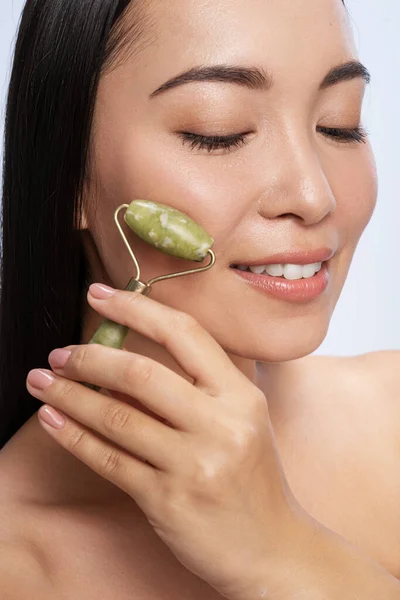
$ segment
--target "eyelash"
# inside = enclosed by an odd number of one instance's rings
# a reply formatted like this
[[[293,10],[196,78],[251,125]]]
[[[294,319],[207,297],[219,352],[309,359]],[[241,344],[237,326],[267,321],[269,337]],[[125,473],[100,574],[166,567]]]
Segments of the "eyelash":
[[[181,132],[183,143],[190,142],[190,147],[193,151],[196,147],[200,149],[207,149],[209,153],[214,150],[222,148],[228,150],[248,143],[246,137],[249,133],[237,134],[232,134],[228,136],[207,136],[186,132]],[[333,138],[340,144],[347,143],[365,143],[367,139],[368,134],[364,128],[360,127],[352,129],[329,128],[319,127],[319,131],[328,137]]]

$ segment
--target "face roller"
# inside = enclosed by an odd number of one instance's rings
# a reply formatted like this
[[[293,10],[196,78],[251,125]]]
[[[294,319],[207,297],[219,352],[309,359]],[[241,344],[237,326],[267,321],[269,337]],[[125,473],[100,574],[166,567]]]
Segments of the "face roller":
[[[116,224],[135,265],[136,271],[136,276],[130,280],[125,289],[129,291],[134,291],[148,296],[154,283],[164,280],[208,270],[215,264],[215,255],[211,249],[214,241],[204,229],[184,213],[168,206],[151,201],[143,200],[135,200],[130,204],[123,204],[115,211],[114,218]],[[197,269],[174,273],[154,278],[145,283],[140,280],[140,267],[118,220],[119,212],[126,207],[124,219],[129,228],[143,240],[165,254],[179,258],[198,262],[202,262],[206,256],[210,255],[211,259],[208,265]],[[124,341],[129,331],[129,327],[105,319],[99,327],[88,344],[96,343],[115,348],[122,349]],[[99,387],[91,384],[83,383],[87,387],[97,391]]]

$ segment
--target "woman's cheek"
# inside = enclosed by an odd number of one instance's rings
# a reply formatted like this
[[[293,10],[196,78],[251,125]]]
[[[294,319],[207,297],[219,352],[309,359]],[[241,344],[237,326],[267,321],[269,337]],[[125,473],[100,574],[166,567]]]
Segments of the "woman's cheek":
[[[171,206],[186,213],[193,219],[204,226],[216,240],[221,239],[241,221],[248,206],[246,194],[242,193],[237,175],[232,169],[218,169],[219,158],[211,156],[191,155],[189,149],[184,153],[172,144],[172,150],[168,152],[162,142],[164,138],[155,136],[142,141],[140,135],[134,143],[128,140],[125,146],[120,143],[107,167],[101,171],[100,176],[104,183],[103,187],[115,196],[116,189],[119,203],[129,202],[136,198],[148,199]],[[171,152],[175,147],[176,156]]]
[[[340,228],[343,233],[343,241],[348,243],[355,247],[373,215],[377,202],[378,188],[377,171],[375,159],[370,143],[368,141],[361,152],[349,162],[346,173],[342,173],[341,189],[339,193],[337,209],[339,214],[340,224]]]

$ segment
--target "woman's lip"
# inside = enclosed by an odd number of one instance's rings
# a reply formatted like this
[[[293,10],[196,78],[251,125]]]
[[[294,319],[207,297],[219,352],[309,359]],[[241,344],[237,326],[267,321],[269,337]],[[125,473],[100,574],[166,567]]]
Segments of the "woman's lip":
[[[317,263],[327,261],[331,259],[335,253],[335,250],[327,247],[319,248],[319,249],[304,251],[299,250],[271,255],[267,258],[254,261],[233,262],[231,265],[235,265],[258,266],[272,264],[297,264],[304,265]]]
[[[247,271],[242,271],[238,269],[232,269],[241,279],[270,296],[293,303],[304,303],[309,302],[319,297],[327,288],[329,284],[330,278],[328,266],[328,261],[323,263],[321,270],[312,277],[298,280],[288,280],[283,278],[273,277],[266,274],[260,275]]]

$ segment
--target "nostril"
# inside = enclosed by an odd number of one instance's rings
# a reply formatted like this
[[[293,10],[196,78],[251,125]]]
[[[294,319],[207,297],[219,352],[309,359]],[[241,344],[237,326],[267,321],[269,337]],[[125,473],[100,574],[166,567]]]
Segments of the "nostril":
[[[286,213],[279,215],[278,218],[286,218],[288,217],[297,219],[300,218],[299,215],[297,215],[293,213]]]

